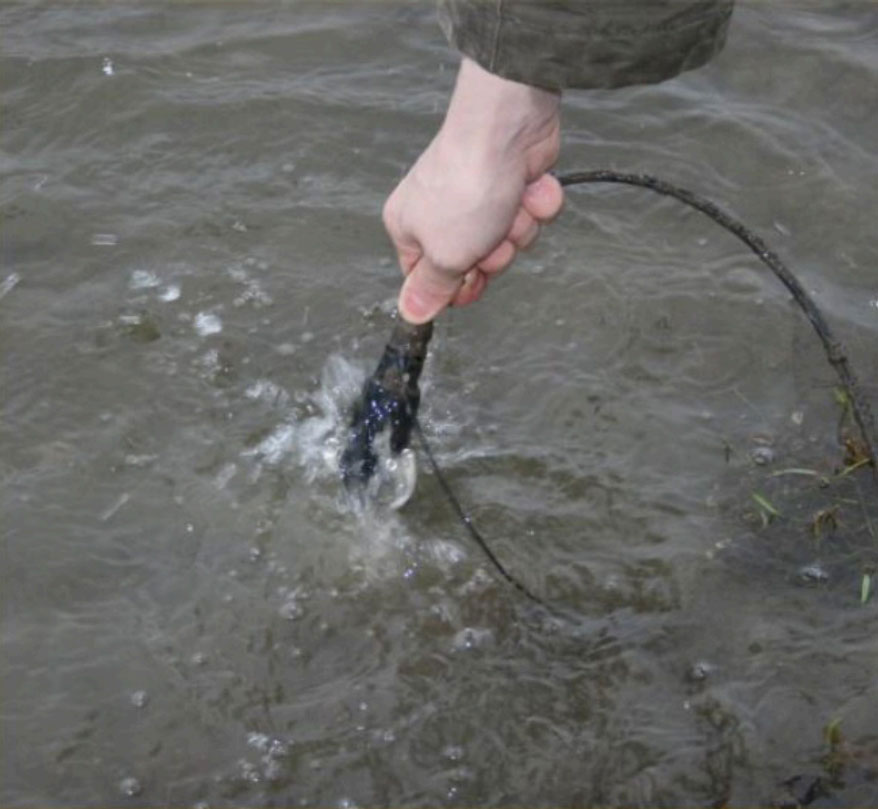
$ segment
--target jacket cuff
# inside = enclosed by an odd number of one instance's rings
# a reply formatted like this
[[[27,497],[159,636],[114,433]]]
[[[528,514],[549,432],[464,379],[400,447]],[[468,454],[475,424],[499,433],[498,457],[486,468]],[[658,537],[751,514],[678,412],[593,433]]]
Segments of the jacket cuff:
[[[607,88],[659,82],[704,64],[720,51],[724,43],[734,0],[439,0],[440,24],[450,43],[485,69],[504,78],[553,90],[568,88]]]

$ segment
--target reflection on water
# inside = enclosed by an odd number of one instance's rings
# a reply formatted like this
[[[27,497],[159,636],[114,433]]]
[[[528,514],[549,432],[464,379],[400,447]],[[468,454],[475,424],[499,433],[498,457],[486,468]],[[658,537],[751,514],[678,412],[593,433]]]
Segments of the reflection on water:
[[[5,430],[0,455],[4,538],[3,805],[605,805],[875,805],[876,784],[874,593],[862,603],[863,581],[878,566],[878,503],[867,469],[841,474],[835,380],[807,323],[755,260],[707,221],[631,189],[571,190],[563,216],[480,307],[442,316],[424,377],[421,417],[442,469],[508,571],[569,618],[541,621],[471,543],[426,467],[404,507],[389,509],[415,482],[407,465],[383,503],[364,511],[345,499],[336,469],[351,404],[386,341],[398,278],[378,216],[385,195],[434,131],[455,71],[429,7],[388,4],[266,6],[124,4],[110,7],[4,6],[1,318]],[[869,4],[741,4],[726,52],[710,67],[661,86],[568,96],[562,169],[603,167],[651,171],[714,198],[763,235],[799,274],[845,342],[873,403],[878,372],[874,226],[877,125],[875,15]]]

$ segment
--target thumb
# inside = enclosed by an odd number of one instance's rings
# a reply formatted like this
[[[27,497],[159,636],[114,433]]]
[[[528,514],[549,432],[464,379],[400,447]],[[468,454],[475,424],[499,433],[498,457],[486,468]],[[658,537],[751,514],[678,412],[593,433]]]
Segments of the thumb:
[[[463,282],[463,278],[440,271],[427,258],[422,256],[404,281],[398,300],[398,308],[401,315],[407,322],[418,325],[434,319],[452,301]]]

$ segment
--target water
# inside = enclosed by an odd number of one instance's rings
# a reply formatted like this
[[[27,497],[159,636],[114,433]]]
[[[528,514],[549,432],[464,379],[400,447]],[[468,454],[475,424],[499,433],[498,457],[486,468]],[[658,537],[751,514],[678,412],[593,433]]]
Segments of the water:
[[[564,215],[479,307],[442,316],[424,379],[423,422],[452,484],[508,569],[569,618],[546,622],[501,580],[464,534],[424,464],[414,497],[403,510],[358,518],[342,497],[334,466],[347,406],[390,332],[389,310],[399,281],[378,216],[384,197],[436,128],[455,70],[428,4],[122,4],[4,5],[0,314],[3,354],[2,506],[4,541],[3,805],[646,805],[767,804],[818,789],[813,805],[875,805],[878,762],[875,599],[860,605],[861,577],[876,560],[878,503],[863,470],[822,489],[816,476],[775,473],[800,467],[828,475],[840,464],[833,376],[809,327],[778,284],[739,244],[696,213],[633,189],[572,189]],[[561,167],[650,170],[713,198],[760,232],[798,273],[846,344],[873,404],[878,400],[878,262],[873,221],[878,202],[878,14],[870,3],[741,3],[726,51],[710,67],[657,87],[568,95]],[[839,718],[844,742],[833,763],[822,730]],[[751,493],[765,496],[783,517],[761,516]]]

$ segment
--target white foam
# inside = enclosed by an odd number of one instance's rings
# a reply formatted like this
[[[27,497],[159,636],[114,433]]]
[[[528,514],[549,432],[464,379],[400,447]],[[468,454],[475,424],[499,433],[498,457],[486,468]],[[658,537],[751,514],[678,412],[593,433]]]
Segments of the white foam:
[[[151,271],[139,269],[132,271],[129,286],[133,290],[145,289],[158,287],[161,282],[157,274]]]
[[[214,313],[200,312],[195,316],[194,323],[194,327],[197,333],[201,336],[208,336],[220,333],[223,327],[222,321],[220,317]]]

